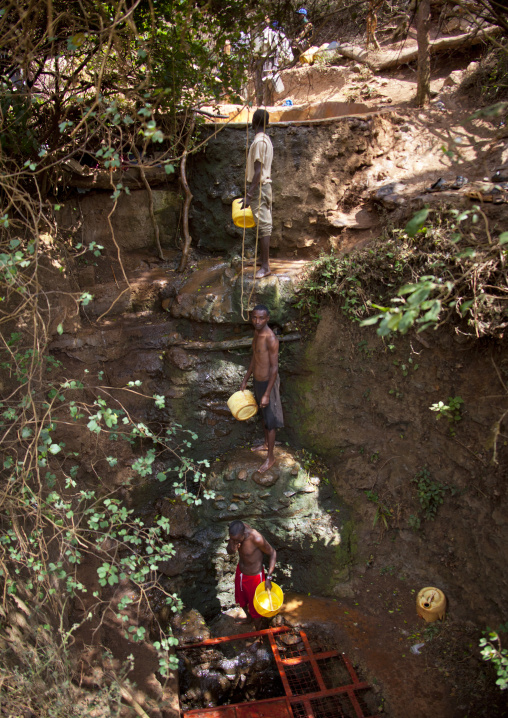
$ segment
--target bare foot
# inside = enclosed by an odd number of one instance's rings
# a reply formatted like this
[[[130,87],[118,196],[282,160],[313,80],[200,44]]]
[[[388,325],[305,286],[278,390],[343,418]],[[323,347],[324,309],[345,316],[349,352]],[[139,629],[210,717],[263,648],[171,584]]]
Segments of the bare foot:
[[[266,277],[270,275],[271,275],[271,271],[268,269],[262,267],[256,274],[256,278],[258,279]]]
[[[263,464],[262,464],[258,470],[258,473],[264,473],[268,470],[273,466],[275,462],[275,458],[271,459],[267,458]]]
[[[251,451],[255,452],[260,451],[267,451],[268,449],[268,447],[265,442],[264,444],[258,444],[254,445],[251,447]]]

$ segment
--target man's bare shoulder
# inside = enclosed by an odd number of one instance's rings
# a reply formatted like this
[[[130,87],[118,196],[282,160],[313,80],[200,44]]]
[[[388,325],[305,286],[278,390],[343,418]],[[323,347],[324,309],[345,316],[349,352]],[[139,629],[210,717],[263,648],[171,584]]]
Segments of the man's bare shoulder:
[[[268,326],[265,326],[261,334],[267,341],[278,341],[277,337],[271,328],[267,325]]]
[[[273,330],[268,327],[265,328],[269,330],[268,331],[266,335],[266,343],[269,348],[277,348],[279,344],[279,341]]]
[[[250,528],[249,539],[252,540],[255,545],[259,545],[264,544],[265,540],[261,533],[255,529],[254,528]]]

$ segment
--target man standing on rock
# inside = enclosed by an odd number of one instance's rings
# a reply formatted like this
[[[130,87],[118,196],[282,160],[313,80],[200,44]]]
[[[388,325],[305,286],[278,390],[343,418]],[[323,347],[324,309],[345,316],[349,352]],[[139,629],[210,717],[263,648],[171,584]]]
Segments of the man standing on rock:
[[[284,427],[282,407],[280,397],[280,380],[278,372],[278,359],[279,341],[272,330],[268,327],[269,311],[266,306],[261,304],[254,307],[251,316],[251,322],[255,330],[252,346],[252,357],[247,371],[240,387],[241,392],[245,390],[249,378],[253,373],[253,385],[255,397],[260,409],[264,428],[265,440],[264,444],[254,446],[252,451],[268,451],[267,458],[257,471],[264,473],[273,466],[275,462],[274,452],[276,429]]]
[[[270,275],[269,252],[272,229],[272,193],[271,168],[273,157],[273,145],[265,131],[269,122],[269,113],[265,110],[258,108],[254,113],[252,120],[252,126],[255,133],[254,139],[249,150],[247,162],[247,181],[250,185],[243,203],[243,207],[251,207],[257,227],[261,256],[261,267],[256,274],[256,278],[262,278]]]
[[[247,608],[257,630],[261,630],[262,624],[262,617],[255,609],[253,603],[255,591],[258,585],[264,581],[267,590],[271,590],[271,581],[276,561],[276,551],[259,532],[244,522],[236,520],[229,525],[229,540],[227,546],[227,554],[232,555],[238,551],[239,557],[235,578],[235,601],[247,612]],[[269,564],[268,573],[265,577],[263,565],[263,554],[269,555]]]

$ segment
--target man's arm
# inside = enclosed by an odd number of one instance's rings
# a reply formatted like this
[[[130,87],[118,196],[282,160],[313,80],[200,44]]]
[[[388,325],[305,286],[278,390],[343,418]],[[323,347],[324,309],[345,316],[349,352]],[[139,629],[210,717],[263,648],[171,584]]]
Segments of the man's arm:
[[[268,571],[265,577],[265,587],[267,590],[271,590],[271,578],[268,578],[269,575],[271,577],[275,567],[277,555],[276,551],[266,540],[261,534],[258,534],[255,541],[256,546],[261,549],[262,552],[269,556],[269,566]]]
[[[260,402],[260,407],[264,408],[269,405],[270,395],[278,374],[278,357],[279,341],[273,333],[266,339],[266,346],[269,358],[269,378],[266,390]]]
[[[256,160],[254,163],[254,173],[252,181],[243,203],[243,208],[249,207],[252,199],[254,196],[255,192],[259,185],[261,179],[262,165],[260,161]]]
[[[236,542],[230,537],[228,541],[227,548],[226,548],[228,555],[233,555],[238,549],[240,545],[240,543]]]

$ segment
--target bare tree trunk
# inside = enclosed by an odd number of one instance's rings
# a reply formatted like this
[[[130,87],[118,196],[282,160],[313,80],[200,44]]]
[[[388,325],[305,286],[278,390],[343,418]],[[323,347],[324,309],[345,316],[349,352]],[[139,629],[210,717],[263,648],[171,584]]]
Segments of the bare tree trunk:
[[[182,255],[178,271],[183,272],[186,267],[192,239],[189,232],[189,209],[191,201],[193,197],[188,184],[186,173],[186,163],[188,154],[188,150],[195,124],[195,117],[193,117],[190,124],[185,143],[185,147],[180,164],[180,175],[181,181],[185,194],[182,223],[182,229],[184,240],[184,245],[182,251]]]
[[[416,101],[417,106],[422,107],[426,105],[430,99],[430,45],[429,40],[430,18],[430,0],[419,0],[417,23],[418,63],[417,76],[418,74]]]
[[[140,156],[136,148],[135,147],[137,158],[138,158],[140,175],[148,195],[149,203],[149,212],[155,236],[155,241],[159,257],[162,261],[164,258],[162,248],[160,242],[160,236],[159,227],[155,216],[153,196],[151,187],[146,177]]]
[[[376,52],[369,51],[362,47],[349,44],[337,46],[337,53],[347,58],[366,65],[376,72],[389,69],[415,61],[418,57],[418,48],[412,46],[401,48],[395,50]],[[501,33],[501,28],[492,25],[480,30],[476,29],[472,31],[451,37],[443,37],[429,42],[429,49],[431,54],[449,51],[458,48],[463,48],[483,42]]]

